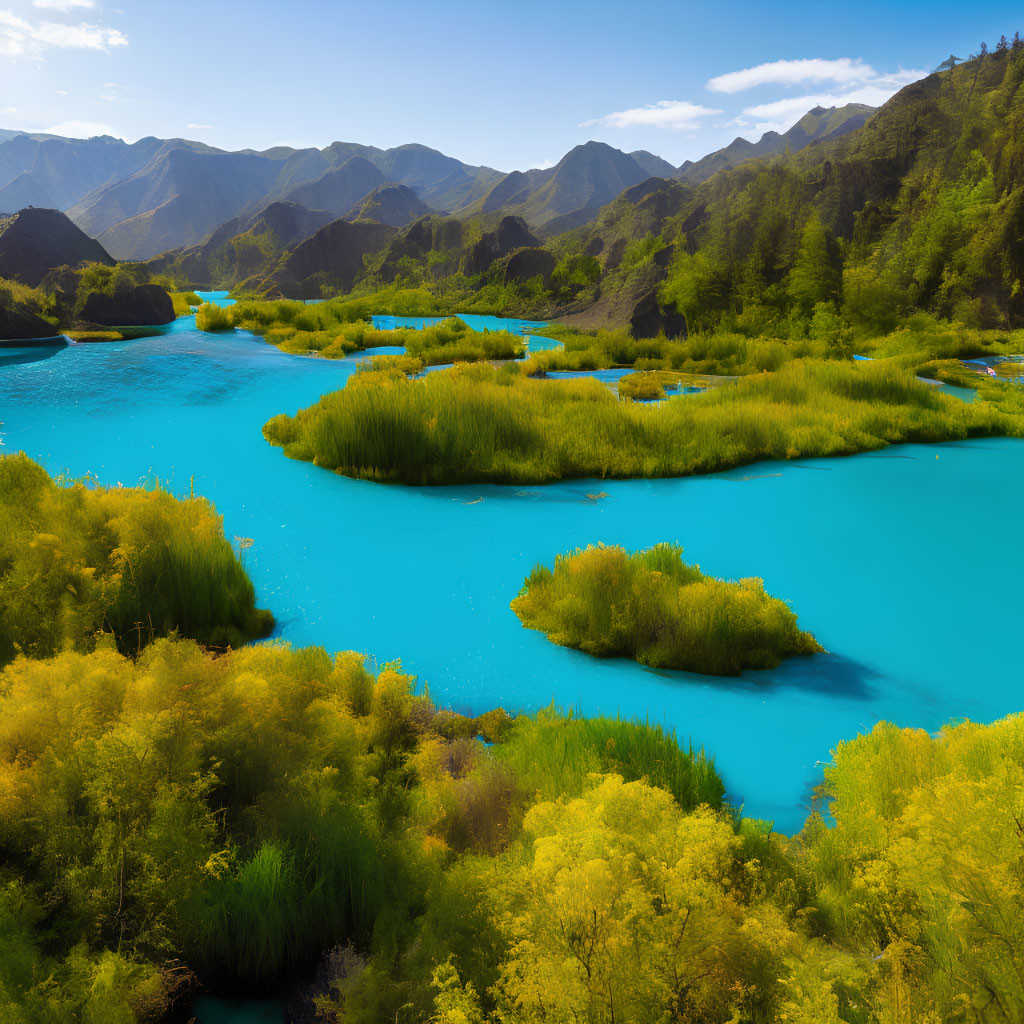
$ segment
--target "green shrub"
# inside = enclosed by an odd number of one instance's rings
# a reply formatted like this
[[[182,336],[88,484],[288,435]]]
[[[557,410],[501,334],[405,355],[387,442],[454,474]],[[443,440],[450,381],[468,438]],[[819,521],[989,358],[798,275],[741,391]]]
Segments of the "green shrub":
[[[635,401],[649,401],[665,399],[666,393],[658,372],[653,370],[645,370],[629,374],[621,378],[618,383],[618,393],[621,398],[625,398]]]
[[[180,500],[161,490],[60,486],[23,453],[0,458],[0,666],[19,654],[50,656],[66,646],[89,651],[104,634],[111,636],[121,650],[134,653],[158,637],[177,633],[214,646],[236,645],[269,632],[273,622],[270,613],[256,609],[254,589],[235,551],[223,535],[222,522],[208,502],[198,498]]]
[[[206,332],[215,332],[231,330],[234,325],[231,307],[223,307],[208,302],[199,306],[196,316],[196,326],[198,330]]]
[[[735,675],[746,669],[772,669],[788,656],[813,654],[822,650],[811,635],[797,629],[796,617],[785,603],[767,595],[759,578],[726,583],[682,562],[682,548],[662,543],[642,552],[628,553],[621,547],[591,547],[556,557],[554,571],[537,565],[510,606],[526,627],[545,632],[552,642],[601,657],[627,657],[650,666],[719,675]]]
[[[583,793],[593,773],[616,773],[628,781],[642,780],[669,791],[686,811],[704,804],[721,808],[725,789],[710,757],[681,747],[674,733],[659,725],[605,717],[586,718],[572,713],[564,714],[549,709],[535,716],[519,716],[494,751],[497,757],[512,768],[522,787],[532,797],[551,799]]]

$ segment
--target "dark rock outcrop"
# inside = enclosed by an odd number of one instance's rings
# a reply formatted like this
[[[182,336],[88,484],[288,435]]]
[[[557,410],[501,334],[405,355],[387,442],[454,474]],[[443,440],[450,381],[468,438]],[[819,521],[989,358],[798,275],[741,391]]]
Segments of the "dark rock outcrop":
[[[0,277],[12,279],[36,288],[51,270],[63,266],[78,266],[87,262],[96,262],[111,266],[115,262],[99,243],[85,234],[65,215],[57,210],[26,208],[0,224]]]
[[[266,282],[264,290],[277,292],[291,298],[316,298],[321,296],[324,288],[334,292],[350,290],[357,277],[364,269],[363,257],[382,248],[393,235],[395,229],[383,224],[368,221],[353,223],[343,220],[338,220],[329,224],[297,247],[286,259],[271,281]]]
[[[142,285],[110,295],[96,292],[90,294],[82,307],[81,318],[85,321],[103,326],[119,327],[150,326],[171,323],[175,318],[173,304],[168,293],[158,285]]]
[[[525,220],[517,216],[509,216],[502,219],[496,229],[485,234],[472,248],[466,259],[465,272],[470,277],[484,272],[497,260],[520,248],[531,248],[540,246],[540,241],[531,233]]]
[[[503,259],[504,270],[503,283],[507,284],[514,281],[524,282],[539,276],[543,279],[544,287],[549,287],[552,272],[557,262],[553,254],[542,248],[530,247],[516,250]]]
[[[629,322],[631,332],[635,338],[652,338],[662,334],[671,339],[687,338],[687,327],[685,317],[676,310],[674,306],[661,306],[657,299],[657,290],[654,289],[645,294],[636,304]]]
[[[53,337],[59,333],[55,327],[24,306],[7,300],[4,292],[0,289],[0,346],[4,342]]]
[[[430,254],[443,254],[445,258],[431,264],[431,271],[442,276],[452,273],[456,268],[463,242],[464,231],[462,222],[452,218],[431,215],[419,218],[389,242],[383,254],[377,273],[383,281],[390,282],[402,274],[402,260],[409,258],[421,263]]]

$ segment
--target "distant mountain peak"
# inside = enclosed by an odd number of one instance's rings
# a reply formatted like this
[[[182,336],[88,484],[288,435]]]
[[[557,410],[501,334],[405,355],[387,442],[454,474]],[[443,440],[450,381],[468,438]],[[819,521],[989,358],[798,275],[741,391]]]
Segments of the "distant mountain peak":
[[[773,130],[765,132],[756,143],[739,136],[727,146],[710,154],[695,162],[687,161],[679,168],[678,177],[688,184],[699,184],[721,170],[730,168],[750,159],[779,155],[785,152],[796,152],[821,139],[836,137],[859,128],[877,109],[864,104],[851,103],[827,108],[820,105],[813,107],[785,132],[781,134]]]
[[[399,183],[387,182],[378,186],[361,200],[348,214],[345,219],[353,221],[373,221],[393,227],[403,227],[424,216],[430,215],[434,211],[419,199],[410,187]]]

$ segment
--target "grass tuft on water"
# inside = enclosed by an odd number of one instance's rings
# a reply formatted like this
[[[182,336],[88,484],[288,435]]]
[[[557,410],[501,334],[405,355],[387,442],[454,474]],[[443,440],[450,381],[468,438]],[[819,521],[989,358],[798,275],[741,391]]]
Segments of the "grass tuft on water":
[[[592,546],[556,557],[553,571],[542,564],[534,568],[511,607],[526,627],[544,632],[552,642],[600,657],[626,657],[648,666],[714,675],[735,675],[745,670],[774,668],[789,656],[814,654],[824,650],[810,634],[798,629],[796,616],[785,603],[765,593],[762,579],[751,578],[731,583],[703,574],[698,567],[684,563],[680,546],[660,544],[632,554],[619,546]]]

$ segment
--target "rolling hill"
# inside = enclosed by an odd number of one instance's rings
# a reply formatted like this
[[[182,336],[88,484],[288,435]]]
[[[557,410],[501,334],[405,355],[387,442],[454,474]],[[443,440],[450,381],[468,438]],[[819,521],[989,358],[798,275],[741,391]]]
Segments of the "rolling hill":
[[[114,261],[100,243],[88,237],[64,214],[57,210],[33,208],[24,210],[0,222],[0,278],[9,278],[34,287],[38,286],[50,271],[62,267],[76,267],[87,262],[96,262],[112,266]]]

